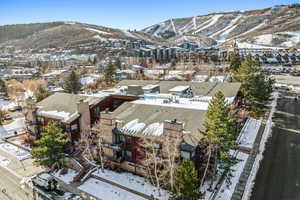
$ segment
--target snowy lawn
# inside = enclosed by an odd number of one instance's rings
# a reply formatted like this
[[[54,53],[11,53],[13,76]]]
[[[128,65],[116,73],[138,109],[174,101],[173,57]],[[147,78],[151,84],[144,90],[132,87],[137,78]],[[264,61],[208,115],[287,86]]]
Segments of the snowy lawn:
[[[87,181],[78,187],[78,189],[98,198],[105,200],[144,200],[146,199],[142,197],[129,192],[113,185],[105,183],[93,178],[89,178]],[[117,180],[120,181],[122,180]]]
[[[4,157],[0,156],[0,166],[6,166],[11,162],[9,160]]]
[[[257,120],[253,118],[249,118],[245,124],[241,132],[238,143],[239,143],[239,147],[250,149],[252,149],[258,132],[261,125],[261,120]]]
[[[54,173],[52,173],[53,176],[67,184],[70,184],[73,180],[77,174],[77,172],[76,171],[72,169],[68,169],[67,173],[65,174],[60,174],[60,173],[62,169],[59,170]]]
[[[232,176],[230,179],[231,184],[227,184],[227,183],[225,180],[222,184],[216,199],[219,200],[230,200],[237,184],[245,166],[247,160],[249,156],[248,154],[242,152],[238,152],[237,156],[235,157],[240,161],[232,167],[233,173],[232,171]]]
[[[116,183],[123,186],[131,189],[145,194],[149,196],[153,195],[155,198],[163,200],[168,198],[171,195],[165,190],[161,189],[161,196],[159,196],[157,189],[144,178],[130,173],[120,173],[109,170],[104,170],[104,174],[101,170],[98,170],[92,174],[94,175],[102,178]]]
[[[14,156],[19,160],[24,160],[30,158],[31,158],[31,154],[28,152],[18,147],[8,143],[4,143],[0,144],[0,150],[1,150],[10,154]]]
[[[25,129],[25,118],[17,118],[11,123],[6,125],[0,126],[0,139],[4,137],[13,135],[15,131],[18,132],[24,129]]]

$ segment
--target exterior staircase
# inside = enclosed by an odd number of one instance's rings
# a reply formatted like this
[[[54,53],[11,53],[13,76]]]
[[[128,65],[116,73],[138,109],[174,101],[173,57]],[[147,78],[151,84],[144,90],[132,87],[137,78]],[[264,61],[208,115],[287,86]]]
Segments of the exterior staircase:
[[[74,159],[79,162],[82,166],[81,170],[79,172],[74,178],[72,182],[75,183],[82,182],[84,178],[88,178],[86,176],[94,167],[95,169],[95,165],[94,165],[87,159],[83,156],[83,152],[76,152],[74,155]]]

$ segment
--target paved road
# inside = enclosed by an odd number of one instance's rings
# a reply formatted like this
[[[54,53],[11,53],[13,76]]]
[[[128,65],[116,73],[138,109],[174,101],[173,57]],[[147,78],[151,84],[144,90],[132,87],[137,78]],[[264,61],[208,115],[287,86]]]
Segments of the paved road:
[[[273,135],[267,143],[266,150],[264,154],[264,158],[261,164],[261,167],[258,172],[251,200],[300,200],[300,100],[296,101],[292,98],[289,98],[288,95],[282,95],[283,97],[278,100],[277,111],[273,119],[275,123],[272,133]]]
[[[0,168],[0,199],[3,200],[30,200],[34,199],[33,197],[28,194],[32,191],[29,191],[25,192],[20,186],[20,179],[16,177],[10,173],[5,169],[1,167]],[[6,191],[4,194],[2,191],[4,188]]]

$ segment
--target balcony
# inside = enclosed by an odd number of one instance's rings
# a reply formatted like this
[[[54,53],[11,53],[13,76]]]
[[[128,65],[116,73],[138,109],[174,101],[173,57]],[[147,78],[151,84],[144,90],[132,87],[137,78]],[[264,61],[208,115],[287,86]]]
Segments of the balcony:
[[[120,151],[121,150],[126,146],[125,143],[118,143],[116,144],[103,144],[104,147],[107,147],[117,151]]]
[[[125,158],[121,156],[122,157],[107,157],[108,160],[113,162],[116,163],[120,164],[121,163],[126,160],[125,159]]]

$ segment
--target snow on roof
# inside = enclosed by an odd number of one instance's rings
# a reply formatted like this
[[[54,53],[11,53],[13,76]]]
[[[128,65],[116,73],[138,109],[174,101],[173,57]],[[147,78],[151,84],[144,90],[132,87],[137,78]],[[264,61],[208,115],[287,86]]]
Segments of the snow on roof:
[[[209,103],[212,98],[211,96],[202,96],[190,98],[185,98],[176,96],[169,94],[157,94],[153,95],[149,94],[145,94],[143,99],[141,99],[130,102],[131,103],[137,104],[154,105],[162,106],[171,107],[181,108],[199,110],[207,110]],[[230,104],[234,101],[235,97],[227,97],[225,98],[228,104]]]
[[[151,90],[157,87],[159,87],[159,85],[155,85],[149,84],[150,85],[143,86],[142,89],[145,90]]]
[[[43,179],[48,180],[52,178],[52,176],[50,174],[46,173],[42,173],[37,176]]]
[[[124,132],[131,133],[136,133],[141,131],[145,126],[145,124],[143,123],[139,123],[139,119],[134,119],[136,120],[133,120],[129,122],[124,126],[120,130]]]
[[[211,82],[224,82],[225,78],[225,76],[213,76],[208,80]]]
[[[75,170],[71,169],[68,168],[68,172],[65,174],[61,174],[61,170],[63,169],[61,169],[51,174],[53,175],[53,176],[67,184],[69,184],[73,181],[75,177],[78,173]]]
[[[42,75],[43,77],[54,76],[61,74],[67,71],[68,70],[55,70],[51,72],[46,74]]]
[[[123,200],[127,199],[134,200],[144,200],[146,199],[142,197],[129,192],[118,187],[104,182],[98,180],[93,178],[90,178],[77,188],[100,199]]]
[[[164,128],[164,124],[162,123],[153,123],[149,125],[148,125],[146,129],[143,132],[143,134],[148,135],[161,136],[163,133]]]
[[[182,92],[188,89],[189,88],[191,87],[189,86],[177,86],[175,87],[170,89],[169,91],[172,92]]]
[[[63,119],[65,121],[67,121],[70,116],[70,113],[62,111],[59,111],[54,110],[50,111],[39,111],[39,114],[42,115],[56,118]]]

